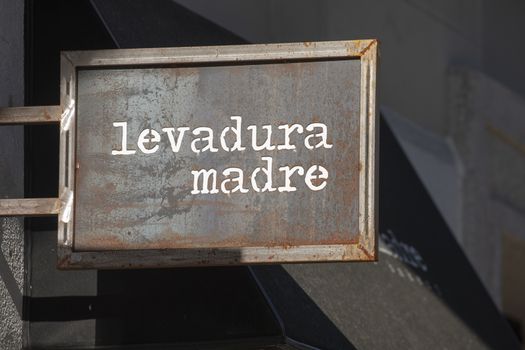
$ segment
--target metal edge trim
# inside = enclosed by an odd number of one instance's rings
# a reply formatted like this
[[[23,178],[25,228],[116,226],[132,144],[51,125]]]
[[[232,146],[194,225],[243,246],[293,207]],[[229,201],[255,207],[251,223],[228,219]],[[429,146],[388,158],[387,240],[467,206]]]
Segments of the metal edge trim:
[[[377,44],[376,39],[337,41],[267,44],[237,45],[161,48],[127,49],[84,51],[68,51],[61,53],[72,62],[75,67],[141,65],[199,63],[228,62],[263,61],[295,59],[338,58],[358,58],[364,55],[369,48]]]

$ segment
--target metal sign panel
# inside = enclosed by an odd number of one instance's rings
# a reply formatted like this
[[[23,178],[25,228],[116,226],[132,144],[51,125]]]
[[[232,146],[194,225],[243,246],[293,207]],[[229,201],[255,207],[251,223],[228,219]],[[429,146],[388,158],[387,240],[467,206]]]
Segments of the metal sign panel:
[[[63,206],[59,216],[59,268],[112,268],[285,262],[374,260],[376,256],[376,125],[375,100],[377,44],[375,40],[355,41],[209,47],[68,52],[62,54],[61,104],[64,111],[61,123],[60,189]]]

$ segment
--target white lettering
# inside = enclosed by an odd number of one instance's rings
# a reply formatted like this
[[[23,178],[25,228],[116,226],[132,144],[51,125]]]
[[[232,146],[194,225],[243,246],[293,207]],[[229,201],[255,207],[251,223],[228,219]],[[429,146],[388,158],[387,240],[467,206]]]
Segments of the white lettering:
[[[210,193],[211,194],[215,194],[219,192],[217,188],[217,171],[213,169],[208,170],[202,169],[198,171],[191,171],[194,178],[193,191],[192,189],[191,194],[200,194],[198,193],[206,194]],[[202,190],[199,190],[198,185],[198,181],[202,174]],[[211,178],[211,191],[209,188],[210,176]]]
[[[279,170],[285,172],[285,185],[278,188],[279,193],[280,192],[292,192],[297,190],[297,188],[291,185],[290,177],[297,171],[300,176],[304,175],[304,168],[300,166],[295,166],[291,168],[287,166],[283,167],[280,167]]]
[[[309,135],[305,138],[304,143],[306,148],[311,149],[318,148],[322,146],[328,149],[332,148],[333,145],[327,143],[327,128],[325,124],[321,123],[311,123],[313,124],[309,124],[306,128],[307,131],[313,131],[315,127],[316,128],[320,128],[323,130],[319,133],[315,133],[311,135]],[[320,137],[321,139],[318,143],[313,146],[310,144],[310,140],[315,137]]]
[[[272,187],[272,164],[273,160],[272,157],[261,157],[262,160],[267,162],[267,168],[257,167],[252,173],[251,178],[251,182],[253,189],[257,192],[267,192],[265,191],[272,192],[277,189]],[[266,176],[266,182],[262,189],[260,189],[257,183],[256,179],[257,175],[261,170]]]
[[[207,132],[208,136],[200,138],[197,138],[192,141],[191,146],[192,151],[196,153],[204,152],[208,150],[211,152],[218,152],[217,148],[213,147],[213,131],[211,128],[205,127],[198,127],[193,130],[193,135],[198,135],[202,133],[203,132]],[[209,143],[208,144],[200,150],[196,147],[197,142],[202,142],[200,141]]]
[[[171,148],[174,153],[175,153],[179,152],[182,142],[183,136],[184,138],[184,133],[190,129],[189,127],[181,127],[177,128],[179,135],[176,142],[175,143],[174,134],[175,129],[172,127],[170,128],[163,128],[162,131],[166,133],[167,133]]]
[[[134,150],[128,150],[127,147],[127,122],[114,122],[113,125],[115,127],[122,127],[122,133],[121,150],[112,150],[112,155],[129,155],[134,154],[137,152]]]
[[[321,190],[326,187],[326,181],[322,181],[328,179],[328,171],[323,167],[319,165],[313,165],[307,170],[305,177],[305,184],[313,191],[317,191]],[[317,175],[313,173],[317,171],[321,173]]]
[[[271,145],[271,141],[272,129],[271,125],[263,125],[262,128],[267,130],[267,136],[265,142],[260,146],[257,145],[257,126],[253,125],[251,125],[247,127],[247,129],[252,131],[252,148],[256,151],[260,151],[265,149],[267,150],[271,150],[275,149],[275,145]]]
[[[245,147],[242,147],[241,142],[241,130],[242,116],[231,116],[230,119],[236,122],[236,127],[228,127],[224,128],[220,136],[220,140],[221,146],[227,152],[236,150],[241,151],[245,150]],[[233,132],[236,138],[234,143],[231,149],[227,146],[226,141],[226,133],[230,131]]]
[[[152,129],[146,129],[141,132],[137,144],[139,148],[142,152],[146,154],[150,154],[154,153],[158,150],[159,146],[160,145],[156,145],[151,148],[147,148],[143,145],[146,143],[156,143],[160,142],[160,134],[156,131]]]
[[[278,150],[284,150],[282,149],[291,150],[297,149],[295,145],[290,144],[290,137],[291,133],[295,130],[297,130],[297,133],[302,134],[303,132],[303,127],[299,124],[294,124],[290,126],[291,125],[284,124],[286,125],[282,125],[278,126],[278,129],[283,129],[285,133],[285,141],[283,145],[279,145],[277,146]]]
[[[238,168],[226,168],[223,172],[224,177],[225,176],[230,176],[232,172],[236,172],[237,173],[237,177],[233,178],[227,178],[222,181],[221,186],[221,191],[224,193],[233,193],[238,191],[241,193],[246,193],[250,190],[243,188],[243,170]],[[233,183],[233,181],[237,181],[237,185],[232,189],[229,189],[226,184]]]
[[[277,127],[280,133],[273,136],[282,140],[281,144],[272,143],[272,123],[260,126],[252,125],[247,126],[244,132],[251,133],[251,149],[256,152],[263,152],[260,158],[262,165],[256,168],[250,173],[246,170],[234,167],[224,167],[222,173],[213,168],[190,171],[193,177],[193,188],[190,194],[216,194],[221,192],[225,194],[240,193],[244,194],[252,190],[256,192],[275,192],[286,193],[298,191],[294,184],[302,180],[310,191],[321,191],[326,187],[329,174],[327,169],[323,166],[314,164],[307,169],[300,165],[292,166],[285,164],[279,167],[278,160],[275,161],[277,175],[274,179],[273,172],[274,158],[277,152],[268,152],[273,156],[265,155],[266,151],[287,150],[296,150],[300,145],[299,137],[304,143],[305,148],[312,150],[323,148],[330,149],[334,146],[328,142],[328,133],[327,124],[316,122],[304,127],[300,124],[282,124]],[[179,153],[186,133],[191,133],[195,137],[187,136],[190,149],[185,151],[183,156],[187,157],[190,151],[198,154],[208,151],[212,153],[218,152],[220,148],[227,152],[244,151],[248,148],[242,145],[242,116],[230,116],[231,125],[223,128],[219,138],[220,146],[214,147],[214,130],[209,127],[197,127],[193,129],[189,127],[170,127],[162,128],[163,135],[153,129],[149,128],[142,130],[136,140],[136,146],[143,154],[152,154],[158,151],[163,137],[167,136],[172,152]],[[120,150],[112,150],[111,155],[127,155],[136,154],[137,150],[128,148],[128,122],[113,122],[113,127],[121,129]],[[238,163],[241,155],[225,155],[220,160],[221,164],[227,158]],[[251,174],[245,179],[245,175]]]

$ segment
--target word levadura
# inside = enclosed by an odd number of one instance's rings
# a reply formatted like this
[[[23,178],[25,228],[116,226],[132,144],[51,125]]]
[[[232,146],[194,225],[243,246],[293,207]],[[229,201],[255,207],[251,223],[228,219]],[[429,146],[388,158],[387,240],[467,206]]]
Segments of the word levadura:
[[[299,145],[291,143],[291,135],[295,133],[305,135],[303,141],[304,147],[313,151],[320,148],[330,149],[334,146],[328,143],[328,133],[327,126],[323,123],[318,122],[312,123],[304,127],[300,124],[285,124],[277,126],[277,131],[270,125],[262,125],[261,129],[266,132],[258,133],[257,125],[249,125],[246,129],[251,136],[251,142],[249,147],[242,145],[242,116],[230,116],[233,126],[228,126],[223,129],[218,138],[218,144],[214,143],[214,131],[208,127],[198,127],[191,130],[189,127],[170,127],[162,128],[161,132],[148,128],[141,131],[136,142],[138,149],[144,154],[153,154],[159,150],[159,144],[162,137],[167,137],[172,151],[178,153],[187,134],[193,135],[190,147],[192,152],[199,154],[203,152],[219,152],[219,146],[222,151],[229,152],[245,151],[248,147],[255,151],[295,150]],[[319,191],[325,188],[328,177],[328,172],[326,168],[320,165],[313,165],[306,169],[301,166],[284,166],[277,168],[283,179],[282,186],[274,186],[273,171],[273,158],[269,156],[262,156],[261,160],[267,164],[252,170],[250,178],[250,184],[244,184],[244,173],[243,169],[232,167],[225,168],[222,172],[222,181],[218,182],[218,171],[212,168],[208,169],[192,170],[193,184],[192,194],[247,193],[250,187],[257,192],[293,192],[298,189],[292,184],[301,176],[306,186],[313,191]],[[113,127],[120,129],[121,141],[121,146],[119,150],[112,150],[111,154],[117,156],[129,156],[137,153],[136,149],[129,148],[128,139],[128,127],[127,122],[114,122]],[[264,176],[264,185],[260,185],[262,176]],[[281,142],[272,144],[272,140]],[[265,137],[259,136],[265,133]]]

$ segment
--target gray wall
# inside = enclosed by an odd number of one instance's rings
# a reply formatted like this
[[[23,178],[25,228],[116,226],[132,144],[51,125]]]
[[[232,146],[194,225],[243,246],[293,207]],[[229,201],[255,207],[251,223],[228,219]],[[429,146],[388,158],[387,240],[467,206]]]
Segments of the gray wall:
[[[23,219],[13,218],[0,218],[0,349],[16,349],[22,347],[22,298],[24,287],[24,232]],[[15,106],[22,106],[24,101],[24,43],[23,39],[24,27],[24,0],[0,0],[0,107]],[[23,197],[23,127],[18,126],[0,127],[0,198],[18,198]]]
[[[525,94],[525,65],[525,45],[523,39],[523,34],[525,31],[525,1],[519,0],[484,0],[483,51],[483,70],[489,75],[505,85],[523,97]]]
[[[372,0],[366,1],[326,0],[290,0],[286,1],[228,0],[217,2],[202,0],[178,0],[179,3],[254,43],[298,41],[333,40],[379,38],[380,42],[381,67],[380,82],[381,105],[386,106],[432,131],[444,135],[447,129],[446,84],[446,72],[451,64],[466,64],[477,68],[482,66],[482,17],[483,5],[481,1],[473,0],[424,1],[408,0]]]

